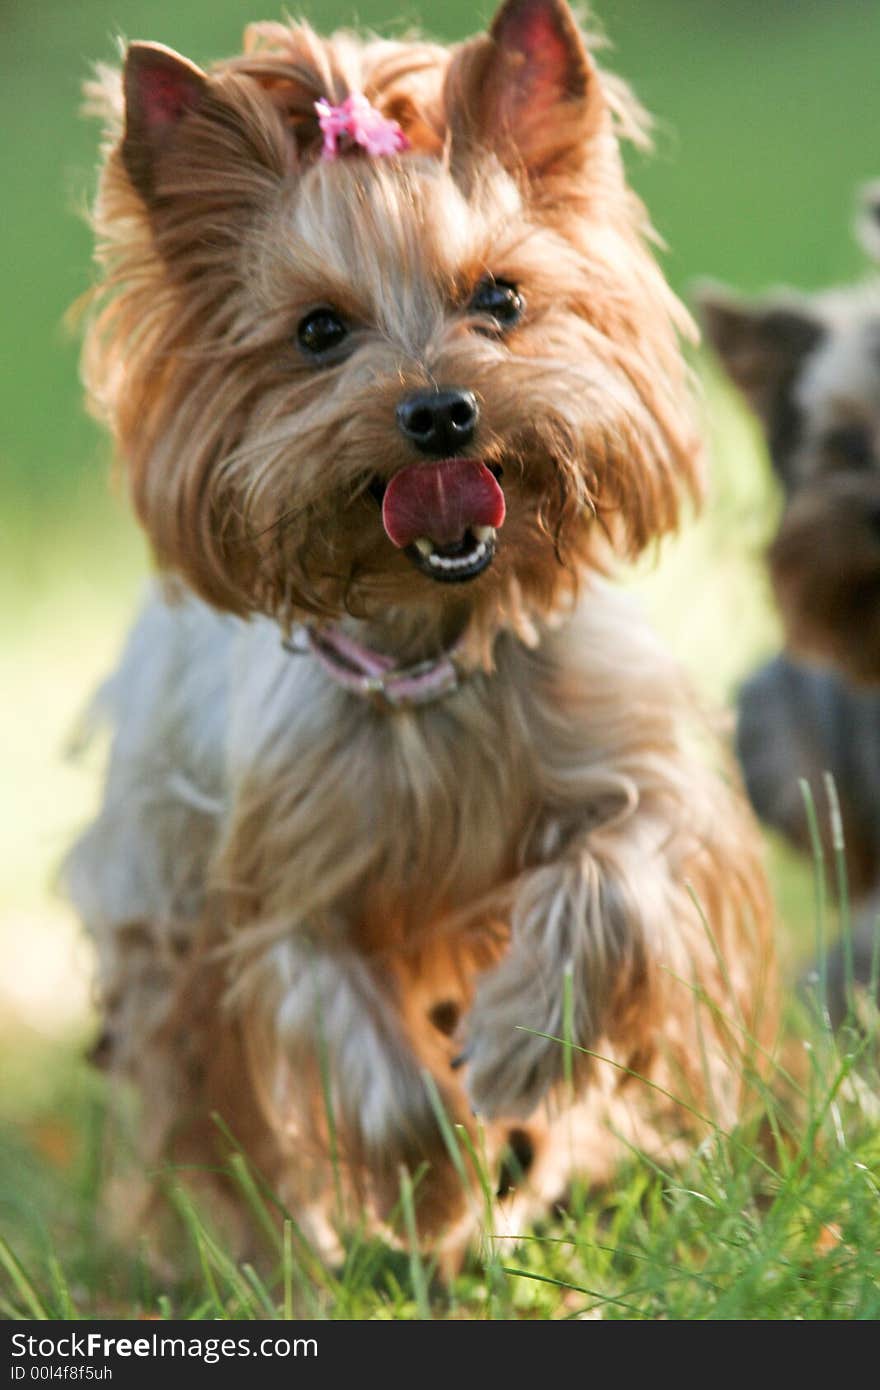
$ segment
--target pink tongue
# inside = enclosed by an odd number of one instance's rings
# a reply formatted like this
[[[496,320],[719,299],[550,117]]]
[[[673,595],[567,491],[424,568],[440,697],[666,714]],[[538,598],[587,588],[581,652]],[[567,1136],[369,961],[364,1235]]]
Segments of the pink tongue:
[[[505,502],[503,493],[492,473],[480,460],[453,458],[431,464],[419,463],[406,466],[392,478],[385,491],[382,509],[383,526],[394,545],[402,549],[420,538],[426,538],[441,546],[453,544],[462,539],[466,530],[477,526],[500,527],[505,518]]]

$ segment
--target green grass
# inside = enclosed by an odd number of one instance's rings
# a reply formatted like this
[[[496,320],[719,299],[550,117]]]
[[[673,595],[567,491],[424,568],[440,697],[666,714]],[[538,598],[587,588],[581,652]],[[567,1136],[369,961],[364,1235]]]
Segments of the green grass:
[[[102,1228],[101,1154],[109,1101],[99,1082],[65,1060],[29,1111],[28,1132],[0,1137],[0,1173],[25,1172],[13,1199],[0,1187],[8,1237],[0,1241],[0,1315],[9,1318],[133,1318],[238,1319],[299,1317],[348,1320],[435,1318],[506,1319],[875,1319],[880,1313],[880,1134],[877,1124],[877,1013],[864,1031],[846,1030],[835,1040],[801,1014],[794,1032],[809,1053],[801,1084],[775,1072],[748,1120],[730,1133],[714,1127],[684,1167],[669,1171],[637,1153],[605,1193],[575,1196],[565,1214],[549,1219],[522,1240],[508,1242],[487,1232],[461,1274],[446,1284],[414,1241],[412,1182],[404,1180],[397,1216],[402,1240],[395,1246],[350,1227],[341,1264],[327,1268],[242,1154],[232,1150],[225,1167],[251,1217],[257,1243],[249,1262],[237,1262],[187,1189],[169,1173],[163,1183],[181,1232],[176,1276],[158,1275],[145,1250],[115,1244]],[[35,1216],[48,1215],[51,1231]]]

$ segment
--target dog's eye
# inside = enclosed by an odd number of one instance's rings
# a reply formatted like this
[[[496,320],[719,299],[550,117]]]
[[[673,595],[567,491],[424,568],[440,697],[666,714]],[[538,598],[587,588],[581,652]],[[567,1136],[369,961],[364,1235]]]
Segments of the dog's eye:
[[[871,437],[866,427],[855,425],[838,427],[830,431],[825,439],[825,448],[837,463],[851,469],[869,469],[874,463],[874,451]]]
[[[479,282],[470,300],[469,307],[471,312],[488,316],[503,330],[513,326],[518,322],[524,311],[524,301],[516,286],[509,282],[488,276]]]
[[[337,312],[329,308],[318,308],[305,316],[298,325],[296,335],[298,345],[304,353],[313,358],[320,358],[329,354],[341,344],[349,334],[349,328]]]

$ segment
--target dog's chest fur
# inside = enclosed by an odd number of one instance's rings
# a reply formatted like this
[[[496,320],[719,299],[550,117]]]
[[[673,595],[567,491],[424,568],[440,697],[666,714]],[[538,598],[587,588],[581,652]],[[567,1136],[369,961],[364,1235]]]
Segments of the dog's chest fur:
[[[497,642],[495,673],[469,676],[454,695],[414,711],[386,712],[339,689],[311,656],[288,653],[276,624],[262,619],[246,623],[217,614],[192,596],[170,604],[156,593],[142,612],[117,673],[99,703],[115,727],[105,810],[68,863],[69,886],[89,919],[112,926],[132,919],[171,921],[200,915],[206,892],[229,900],[221,917],[240,931],[269,922],[278,933],[304,925],[328,939],[394,944],[462,909],[490,921],[501,914],[518,873],[561,852],[573,826],[601,825],[632,799],[634,785],[653,782],[659,748],[668,743],[670,714],[680,698],[650,636],[625,598],[598,586],[562,630],[546,634],[535,652],[506,635]],[[136,904],[115,865],[137,862]],[[658,678],[645,685],[647,668]]]
[[[230,835],[248,834],[248,807],[263,819],[266,835],[283,837],[279,844],[291,877],[289,891],[321,916],[343,910],[347,928],[388,941],[389,927],[404,932],[467,905],[514,876],[521,864],[538,797],[532,685],[524,676],[536,662],[513,641],[500,643],[496,673],[470,675],[453,695],[418,709],[389,711],[339,690],[311,657],[289,654],[272,623],[255,623],[238,633],[228,750]],[[288,885],[264,884],[270,898],[277,892],[290,903]]]

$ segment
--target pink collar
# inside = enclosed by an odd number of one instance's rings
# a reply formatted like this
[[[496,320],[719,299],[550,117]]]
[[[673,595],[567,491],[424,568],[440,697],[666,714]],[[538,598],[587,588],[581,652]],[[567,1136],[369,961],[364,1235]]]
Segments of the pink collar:
[[[319,627],[305,626],[299,630],[305,638],[305,649],[285,641],[285,648],[294,653],[310,652],[336,684],[350,693],[373,700],[384,709],[404,709],[431,703],[457,690],[461,676],[454,659],[461,643],[438,656],[407,667],[397,667],[393,658],[366,647],[332,624]]]

